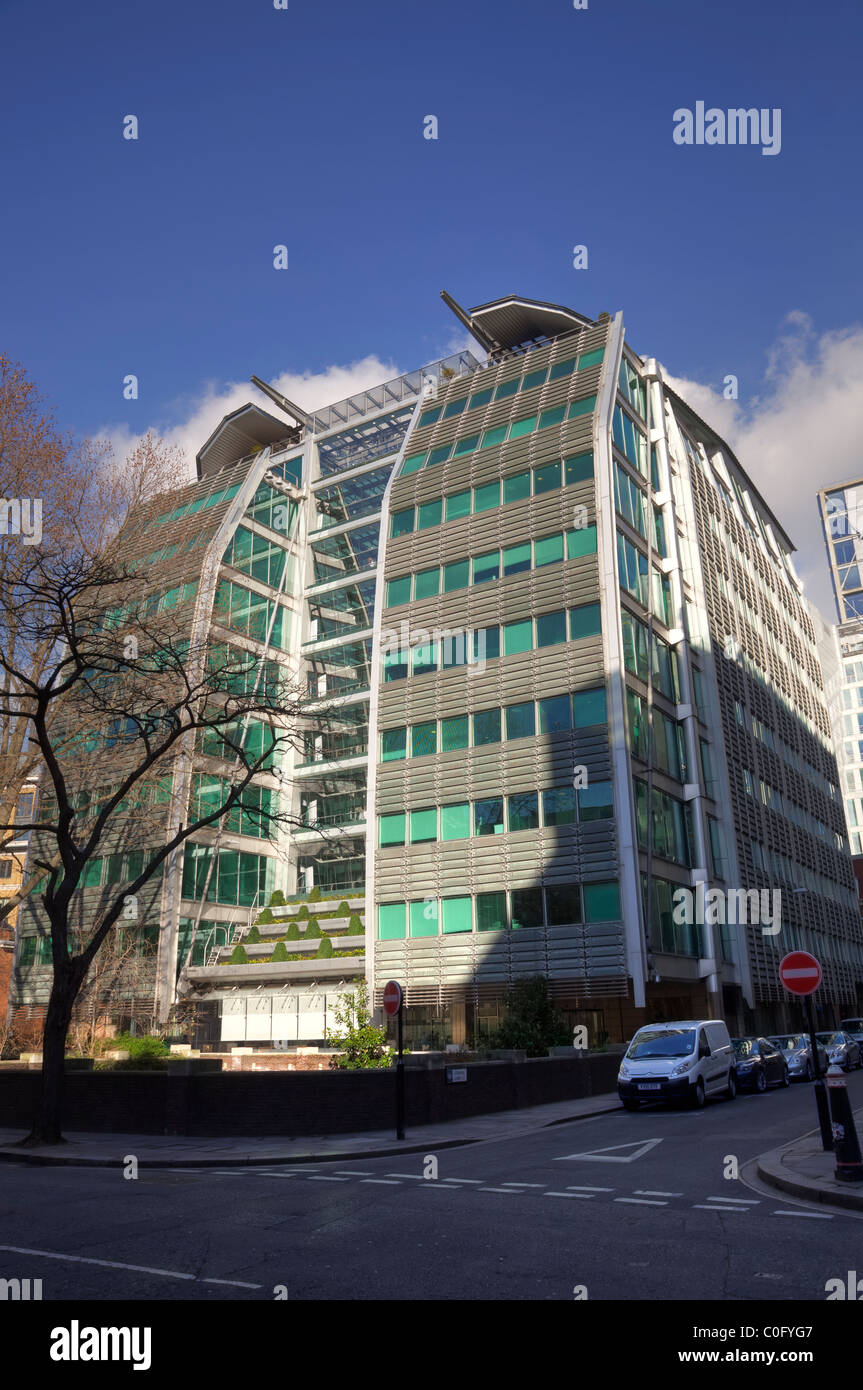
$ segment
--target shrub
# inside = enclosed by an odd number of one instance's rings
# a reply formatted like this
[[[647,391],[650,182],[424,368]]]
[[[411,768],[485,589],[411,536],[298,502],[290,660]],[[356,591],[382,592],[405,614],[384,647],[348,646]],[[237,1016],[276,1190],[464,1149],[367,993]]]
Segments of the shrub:
[[[350,916],[350,908],[348,902],[343,900],[339,903],[336,915],[345,916]]]
[[[261,935],[258,929],[257,925],[253,925],[250,929],[245,939],[245,944],[259,944],[261,941]]]
[[[310,915],[308,906],[306,904],[302,904],[298,910],[296,915],[298,920],[301,919],[308,919]]]
[[[320,938],[321,934],[320,926],[316,917],[311,917],[305,931],[305,939],[308,940]]]
[[[364,929],[362,919],[356,914],[352,914],[349,922],[348,933],[351,935],[363,934]]]
[[[272,924],[275,920],[268,907],[261,911],[256,920],[256,925],[265,924]]]
[[[248,955],[242,943],[238,943],[234,948],[230,958],[230,963],[233,964],[247,963],[249,959]]]
[[[101,1065],[99,1069],[126,1070],[132,1071],[149,1070],[165,1070],[168,1064],[165,1057],[144,1053],[136,1057],[131,1056],[127,1059]]]
[[[284,940],[296,941],[300,939],[300,933],[299,926],[297,921],[292,921],[288,926]]]
[[[340,996],[340,1007],[335,1008],[335,1016],[341,1032],[326,1032],[328,1046],[339,1049],[340,1055],[331,1059],[331,1066],[340,1069],[384,1068],[390,1066],[390,1055],[386,1049],[386,1029],[372,1026],[368,1005],[368,991],[365,980],[359,980],[354,992]]]
[[[129,1052],[131,1061],[136,1059],[145,1058],[163,1057],[169,1055],[169,1048],[163,1038],[153,1035],[133,1035],[125,1033],[103,1041],[105,1050],[125,1050]]]
[[[571,1041],[568,1027],[550,1000],[548,993],[548,981],[544,976],[538,975],[518,981],[507,995],[507,1013],[498,1031],[491,1039],[491,1047],[525,1050],[530,1057],[545,1056],[550,1046],[564,1046]]]
[[[276,890],[271,894],[269,906],[285,906],[285,897],[282,890]]]
[[[276,945],[271,958],[272,963],[286,962],[289,959],[287,950],[284,942],[279,941]]]
[[[328,936],[324,935],[321,938],[316,955],[319,958],[330,958],[333,954],[333,948],[331,940]]]
[[[315,885],[308,894],[308,902],[317,902],[321,900],[322,895],[319,886]]]

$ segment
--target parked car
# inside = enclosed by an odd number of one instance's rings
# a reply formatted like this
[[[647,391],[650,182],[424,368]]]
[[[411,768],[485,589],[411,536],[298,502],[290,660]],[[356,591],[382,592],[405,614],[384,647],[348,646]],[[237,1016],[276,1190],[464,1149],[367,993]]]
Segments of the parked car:
[[[752,1089],[763,1093],[772,1085],[788,1086],[790,1082],[788,1065],[784,1055],[775,1043],[760,1036],[749,1036],[732,1039],[735,1057],[735,1071],[738,1087],[742,1089]]]
[[[636,1032],[626,1051],[618,1073],[618,1092],[625,1109],[637,1110],[643,1101],[658,1100],[684,1101],[700,1109],[708,1096],[721,1095],[733,1100],[737,1089],[731,1041],[725,1023],[717,1020],[697,1020],[647,1025]]]
[[[846,1071],[857,1070],[863,1063],[863,1047],[847,1032],[840,1030],[835,1032],[816,1033],[816,1041],[824,1045],[830,1065],[838,1065]]]
[[[863,1018],[855,1017],[839,1021],[839,1029],[847,1033],[859,1044],[863,1044]]]
[[[777,1045],[787,1063],[790,1079],[795,1080],[814,1080],[815,1072],[808,1035],[797,1033],[784,1035],[772,1035],[769,1040]],[[822,1045],[816,1042],[821,1071],[826,1072],[828,1064],[826,1051]]]

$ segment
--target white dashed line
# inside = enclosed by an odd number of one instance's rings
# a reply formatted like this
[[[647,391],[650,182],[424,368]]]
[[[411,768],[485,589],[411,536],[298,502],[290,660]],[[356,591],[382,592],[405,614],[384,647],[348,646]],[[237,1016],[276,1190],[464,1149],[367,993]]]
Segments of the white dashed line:
[[[194,1282],[212,1282],[237,1284],[237,1281],[209,1280],[200,1279],[193,1274],[89,1257],[80,1256],[42,1250],[2,1245],[0,1249],[6,1252],[48,1259],[119,1269]],[[260,1288],[264,1285],[246,1283],[237,1286],[252,1288]]]
[[[629,1197],[618,1197],[613,1200],[618,1203],[660,1206],[668,1205],[667,1201],[661,1200],[651,1200],[643,1198]]]
[[[330,1181],[342,1182],[350,1180],[347,1177],[315,1174],[307,1175],[309,1180]]]
[[[256,1289],[262,1287],[261,1285],[249,1283],[241,1281],[213,1278],[205,1278],[199,1281],[211,1284],[228,1285],[234,1287],[239,1287],[252,1289]]]
[[[545,1196],[577,1199],[592,1200],[592,1194],[581,1192],[548,1191],[541,1194]]]
[[[579,1185],[568,1185],[568,1190],[592,1193],[609,1193],[614,1191],[614,1188]]]
[[[759,1205],[761,1201],[750,1199],[733,1198],[723,1197],[708,1197],[705,1201],[719,1203],[733,1203],[739,1206],[750,1206]]]
[[[794,1211],[775,1209],[772,1214],[780,1216],[792,1216],[809,1219],[821,1219],[832,1220],[833,1216],[828,1214],[816,1213],[799,1210],[792,1210]]]
[[[666,1197],[670,1198],[681,1197],[685,1194],[678,1192],[671,1192],[655,1190],[643,1190],[635,1189],[635,1195],[651,1197]]]
[[[517,1189],[510,1187],[498,1187],[484,1186],[479,1189],[480,1191],[487,1192],[501,1193],[511,1195],[520,1195]]]
[[[366,1183],[385,1185],[400,1185],[398,1180],[383,1178],[364,1178],[359,1181]]]
[[[508,1182],[503,1184],[504,1187],[509,1188],[521,1189],[538,1188],[543,1188],[547,1185],[543,1183]]]
[[[481,1185],[484,1180],[448,1177],[440,1180],[443,1182],[448,1183],[452,1183],[477,1185]]]
[[[726,1204],[721,1205],[699,1204],[692,1204],[693,1209],[709,1210],[717,1213],[730,1212],[741,1212],[745,1214],[749,1211],[749,1207],[737,1207]]]

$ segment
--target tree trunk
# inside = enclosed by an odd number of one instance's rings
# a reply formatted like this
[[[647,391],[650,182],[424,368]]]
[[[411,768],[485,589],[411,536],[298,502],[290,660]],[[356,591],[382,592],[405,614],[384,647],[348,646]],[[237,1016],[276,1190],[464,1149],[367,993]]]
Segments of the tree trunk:
[[[81,983],[70,966],[65,966],[55,973],[43,1031],[43,1057],[38,1108],[31,1131],[23,1142],[27,1144],[57,1144],[65,1142],[61,1133],[62,1109],[65,1085],[65,1051],[72,1010]]]

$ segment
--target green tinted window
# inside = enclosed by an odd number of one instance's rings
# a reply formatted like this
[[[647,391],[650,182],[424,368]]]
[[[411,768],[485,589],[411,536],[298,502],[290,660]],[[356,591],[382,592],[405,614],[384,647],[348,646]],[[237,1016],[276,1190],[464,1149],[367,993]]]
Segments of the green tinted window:
[[[536,829],[539,825],[538,793],[533,792],[512,795],[508,796],[508,827],[511,832]]]
[[[537,422],[537,415],[523,418],[513,423],[510,430],[509,439],[511,440],[532,434],[536,428]]]
[[[529,542],[507,548],[503,552],[503,575],[508,576],[531,570],[531,550]]]
[[[470,826],[471,820],[469,802],[441,807],[441,840],[446,841],[470,837]]]
[[[554,365],[551,369],[549,375],[549,382],[554,381],[565,377],[572,374],[575,369],[575,358],[571,358]]]
[[[497,550],[474,557],[473,562],[473,576],[472,581],[475,585],[496,580],[500,577],[500,552]]]
[[[580,889],[578,885],[564,885],[545,889],[547,920],[549,926],[577,924],[582,920]]]
[[[587,884],[583,885],[585,912],[587,922],[613,920],[619,920],[621,916],[619,886],[617,881]]]
[[[533,495],[538,495],[557,488],[561,487],[561,464],[559,460],[555,462],[533,470],[534,478]]]
[[[470,897],[443,898],[441,902],[442,916],[442,932],[446,933],[472,932],[472,902]]]
[[[412,667],[412,672],[415,676],[429,673],[437,670],[437,645],[434,641],[417,645],[413,648]]]
[[[498,480],[474,489],[474,512],[476,513],[498,507],[500,503],[500,485]]]
[[[411,844],[433,841],[437,839],[437,807],[410,812],[410,840]]]
[[[503,798],[489,798],[474,802],[474,833],[479,836],[486,835],[502,834],[504,829],[503,814]]]
[[[478,447],[480,437],[478,433],[461,439],[456,442],[453,453],[453,457],[459,457],[474,452]]]
[[[579,819],[583,821],[610,818],[614,813],[613,808],[612,785],[609,780],[599,782],[591,782],[588,786],[579,788],[578,793]]]
[[[444,567],[444,582],[443,589],[444,593],[452,592],[468,586],[470,578],[470,561],[466,559],[449,564]]]
[[[583,370],[599,364],[603,361],[604,353],[604,348],[598,348],[589,352],[581,354],[578,363],[578,369]]]
[[[473,746],[501,742],[501,712],[499,708],[478,712],[473,715]]]
[[[419,428],[435,423],[440,419],[442,407],[435,407],[422,412],[419,422]]]
[[[565,461],[565,485],[571,485],[588,479],[593,476],[593,457],[592,450],[578,455],[569,457]]]
[[[563,421],[565,413],[565,405],[561,405],[549,409],[542,412],[539,419],[539,429],[541,430],[551,426],[559,424]]]
[[[436,899],[428,899],[420,901],[410,902],[410,936],[413,938],[417,937],[434,936],[438,935],[438,904]]]
[[[530,619],[504,625],[504,655],[517,654],[531,650],[532,644],[532,624]]]
[[[476,898],[476,925],[478,931],[493,930],[505,930],[508,926],[506,892],[479,893]]]
[[[535,735],[535,720],[534,705],[531,701],[515,704],[506,708],[505,715],[506,738],[510,740]]]
[[[516,377],[499,385],[496,390],[495,395],[495,400],[506,398],[518,392],[520,384],[520,377]]]
[[[559,533],[534,541],[534,565],[538,568],[551,563],[563,561],[563,535]]]
[[[469,403],[469,409],[473,409],[488,404],[491,400],[493,392],[492,388],[488,388],[471,396]]]
[[[570,786],[546,789],[543,793],[543,811],[544,825],[549,826],[571,824],[576,821],[575,788]]]
[[[469,515],[471,510],[471,493],[469,489],[465,491],[447,496],[445,500],[445,512],[447,521],[460,518]]]
[[[577,558],[583,556],[596,553],[597,546],[596,537],[596,526],[592,525],[567,532],[567,559]]]
[[[390,533],[391,537],[397,537],[403,535],[412,533],[414,528],[414,509],[413,507],[394,513],[391,518],[391,528]]]
[[[442,499],[436,499],[418,507],[417,524],[417,531],[441,524],[442,518]]]
[[[440,591],[440,568],[435,568],[419,572],[415,575],[414,596],[416,600],[432,596],[437,596]]]
[[[528,498],[531,493],[529,472],[523,472],[503,479],[503,500],[504,504]]]
[[[450,402],[445,408],[443,418],[447,419],[461,414],[467,408],[467,397],[460,400]]]
[[[424,452],[406,458],[403,462],[400,472],[400,476],[409,474],[422,468],[426,458],[426,453]]]
[[[536,620],[536,646],[540,648],[561,643],[566,641],[566,615],[564,610],[561,610],[539,616]]]
[[[570,639],[575,640],[585,637],[599,635],[601,631],[601,607],[599,603],[593,603],[569,609],[570,625]]]
[[[508,428],[508,424],[503,424],[487,430],[483,433],[481,447],[484,449],[502,443],[506,439]]]
[[[541,733],[554,733],[570,730],[570,695],[560,695],[539,701],[539,727]]]
[[[468,747],[469,741],[468,715],[462,715],[441,720],[441,751],[450,751]]]
[[[426,466],[433,466],[438,465],[448,460],[452,451],[452,444],[446,444],[435,448],[429,454]]]
[[[86,865],[81,882],[83,887],[100,886],[103,863],[101,858],[89,860]]]
[[[542,888],[530,888],[521,890],[516,890],[511,893],[511,921],[513,929],[524,929],[536,927],[542,927],[544,919]]]
[[[401,941],[404,934],[404,902],[381,902],[378,907],[378,941]]]
[[[568,417],[570,419],[578,418],[592,413],[596,403],[596,396],[593,395],[572,403],[569,408]]]
[[[380,843],[381,847],[393,845],[403,845],[405,840],[406,816],[403,814],[384,815],[380,817]]]
[[[407,575],[388,581],[387,588],[387,606],[390,607],[409,602],[411,595],[411,576]]]
[[[545,383],[547,372],[545,368],[525,375],[522,382],[522,390],[525,391]]]
[[[381,758],[382,762],[405,759],[406,754],[407,731],[405,727],[381,731]]]
[[[606,690],[601,686],[600,688],[577,692],[573,696],[573,711],[574,725],[577,728],[607,723]]]
[[[411,756],[415,757],[433,755],[437,750],[437,726],[435,720],[411,726]]]

